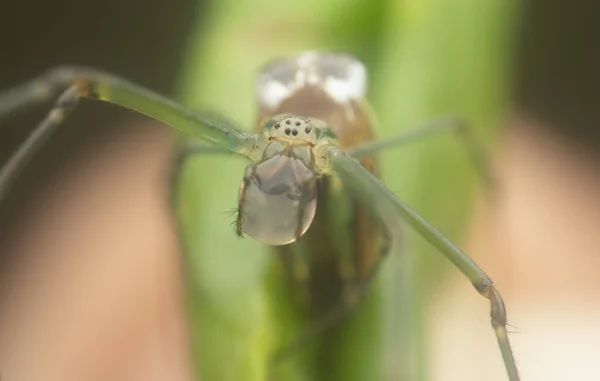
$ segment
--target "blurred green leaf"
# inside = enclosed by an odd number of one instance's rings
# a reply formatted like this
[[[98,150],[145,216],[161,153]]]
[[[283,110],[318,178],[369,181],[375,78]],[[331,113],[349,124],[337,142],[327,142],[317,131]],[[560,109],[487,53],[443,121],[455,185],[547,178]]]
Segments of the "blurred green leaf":
[[[508,44],[511,9],[510,2],[482,2],[477,0],[381,1],[287,1],[264,0],[248,1],[218,0],[203,10],[197,31],[191,37],[180,95],[186,104],[197,108],[210,107],[250,128],[256,118],[254,102],[254,80],[258,69],[272,58],[308,50],[345,51],[366,62],[372,81],[371,96],[381,124],[380,135],[385,136],[444,114],[462,115],[471,121],[480,140],[490,139],[504,107]],[[285,290],[285,284],[269,249],[251,240],[237,240],[229,223],[235,218],[224,213],[236,206],[237,191],[246,162],[238,158],[219,156],[195,157],[186,168],[178,208],[181,215],[190,281],[190,308],[194,334],[193,344],[198,373],[205,380],[264,380],[267,360],[274,350],[289,341],[306,322],[306,317],[298,313]],[[402,198],[410,202],[445,233],[458,238],[472,201],[474,173],[459,145],[449,136],[384,153],[381,165],[386,184]],[[381,379],[383,372],[394,374],[394,336],[387,333],[405,329],[417,333],[410,359],[423,367],[418,329],[394,318],[382,325],[384,299],[392,304],[397,293],[386,281],[378,286],[360,314],[356,315],[343,329],[343,343],[335,349],[337,370],[326,379],[352,380]],[[279,368],[278,380],[309,380],[317,378],[317,360],[306,351]],[[414,257],[415,284],[430,283],[439,275],[441,260],[427,247],[420,245]],[[415,319],[420,322],[420,287],[413,287]]]

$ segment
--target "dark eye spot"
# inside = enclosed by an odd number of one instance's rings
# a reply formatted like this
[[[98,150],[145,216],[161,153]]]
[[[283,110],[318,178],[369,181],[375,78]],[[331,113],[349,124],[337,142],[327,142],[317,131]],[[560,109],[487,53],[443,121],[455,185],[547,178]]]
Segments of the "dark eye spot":
[[[295,136],[298,134],[298,131],[295,127],[292,131],[292,135]]]
[[[285,130],[285,134],[288,135],[290,134],[291,130],[290,128],[286,128]]]
[[[302,125],[301,124],[301,122],[300,121],[296,121],[295,125],[298,126]]]
[[[284,122],[289,125],[290,123],[291,125],[291,121],[288,119]]]
[[[275,129],[279,129],[280,127],[280,123],[278,122],[277,121],[274,125]]]
[[[307,133],[307,134],[311,132],[312,128],[310,127],[306,127],[305,129],[305,133]]]

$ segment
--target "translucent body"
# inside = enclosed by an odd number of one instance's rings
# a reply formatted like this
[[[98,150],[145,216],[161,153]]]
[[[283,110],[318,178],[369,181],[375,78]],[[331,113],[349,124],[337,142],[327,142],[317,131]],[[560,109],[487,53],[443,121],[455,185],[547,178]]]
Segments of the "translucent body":
[[[239,191],[239,224],[242,231],[257,240],[272,245],[283,245],[293,242],[306,232],[314,217],[317,203],[317,192],[316,177],[302,157],[297,157],[290,145],[279,152],[278,147],[272,148],[276,153],[257,164],[252,164],[247,167],[245,175]],[[298,147],[302,152],[311,153],[303,147]],[[271,145],[281,145],[276,142]]]

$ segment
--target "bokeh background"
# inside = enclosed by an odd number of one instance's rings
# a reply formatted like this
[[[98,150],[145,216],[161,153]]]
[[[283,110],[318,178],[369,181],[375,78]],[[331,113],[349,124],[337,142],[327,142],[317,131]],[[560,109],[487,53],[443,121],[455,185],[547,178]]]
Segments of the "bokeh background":
[[[598,47],[593,17],[599,6],[583,0],[568,6],[557,0],[482,2],[477,0],[281,2],[272,1],[105,1],[93,4],[68,0],[24,2],[4,0],[0,6],[0,88],[12,87],[49,67],[64,63],[84,64],[109,70],[199,109],[213,108],[251,129],[255,117],[254,74],[270,58],[310,49],[347,51],[366,63],[370,76],[369,98],[377,112],[382,137],[445,114],[461,115],[470,121],[476,137],[491,153],[496,185],[492,193],[485,192],[456,140],[448,135],[382,154],[381,169],[386,185],[467,250],[495,281],[507,305],[515,354],[524,380],[594,380],[600,378],[598,283],[597,228],[600,224],[600,209],[595,197],[600,186],[597,169],[598,117]],[[271,260],[267,249],[250,240],[236,240],[229,224],[244,163],[232,157],[197,158],[188,169],[184,196],[195,212],[186,238],[194,248],[187,256],[182,255],[168,201],[168,178],[177,136],[159,123],[109,105],[85,102],[35,159],[0,207],[0,375],[7,380],[191,380],[198,371],[208,380],[251,379],[262,371],[254,366],[268,348],[261,347],[260,335],[268,335],[271,303],[264,278]],[[412,342],[410,360],[416,380],[502,380],[507,379],[488,318],[488,305],[448,263],[417,236],[407,231]],[[0,158],[3,163],[47,109],[37,108],[30,113],[3,121],[0,130]],[[397,380],[394,364],[401,362],[392,338],[386,347],[381,379]],[[393,338],[404,330],[406,321],[388,319],[384,330]],[[394,281],[383,284],[380,291],[394,312]]]

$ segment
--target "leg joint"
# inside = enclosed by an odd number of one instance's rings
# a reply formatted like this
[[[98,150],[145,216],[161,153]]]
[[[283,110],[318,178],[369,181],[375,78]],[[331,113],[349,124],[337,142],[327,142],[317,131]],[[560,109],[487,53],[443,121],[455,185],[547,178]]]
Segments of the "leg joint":
[[[505,327],[507,323],[507,319],[505,306],[502,298],[500,294],[493,285],[490,280],[486,280],[481,282],[474,282],[473,284],[477,291],[483,296],[490,301],[490,314],[492,326],[495,328],[498,327]]]

